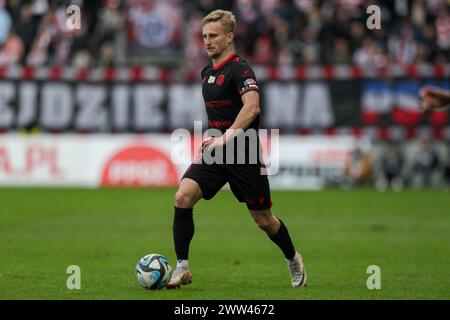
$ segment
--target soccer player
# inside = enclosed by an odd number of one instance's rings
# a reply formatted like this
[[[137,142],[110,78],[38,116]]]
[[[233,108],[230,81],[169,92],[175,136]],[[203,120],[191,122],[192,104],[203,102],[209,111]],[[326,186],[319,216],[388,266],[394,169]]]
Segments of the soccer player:
[[[419,91],[419,95],[421,99],[420,108],[424,111],[430,111],[438,109],[443,108],[450,105],[450,91],[441,88],[426,86]]]
[[[174,244],[178,262],[167,288],[174,288],[191,283],[192,277],[188,264],[189,245],[194,234],[193,207],[201,198],[209,200],[228,182],[233,193],[240,202],[245,202],[252,217],[256,223],[281,250],[286,260],[293,287],[305,287],[307,278],[302,257],[295,249],[287,229],[283,222],[273,215],[268,178],[262,172],[264,165],[258,160],[256,164],[247,163],[241,164],[216,163],[208,164],[203,161],[194,161],[183,176],[175,198],[175,209],[173,227]],[[202,143],[203,152],[207,151],[214,152],[237,140],[238,130],[258,129],[260,112],[259,103],[259,89],[253,70],[240,56],[233,51],[233,39],[236,21],[231,11],[215,10],[202,19],[203,38],[208,57],[213,61],[201,71],[202,90],[208,117],[208,127],[218,129],[223,134],[216,138],[208,137]]]

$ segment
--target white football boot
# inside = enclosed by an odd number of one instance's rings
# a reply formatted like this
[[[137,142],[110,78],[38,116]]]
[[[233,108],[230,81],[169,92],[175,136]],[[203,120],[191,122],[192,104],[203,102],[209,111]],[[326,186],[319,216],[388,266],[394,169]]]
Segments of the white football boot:
[[[179,288],[182,285],[187,285],[191,283],[192,281],[192,275],[188,268],[178,267],[174,270],[170,280],[166,286],[169,289],[175,288]]]
[[[296,252],[296,254],[292,260],[286,259],[291,277],[291,281],[292,287],[306,287],[307,285],[307,274],[304,267],[302,255],[300,253]]]

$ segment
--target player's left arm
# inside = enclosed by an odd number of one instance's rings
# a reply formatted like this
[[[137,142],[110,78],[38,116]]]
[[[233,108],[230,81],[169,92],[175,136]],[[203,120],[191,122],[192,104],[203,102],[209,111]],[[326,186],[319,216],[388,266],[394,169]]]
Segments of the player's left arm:
[[[243,105],[234,122],[226,131],[224,135],[224,144],[231,140],[242,131],[247,129],[260,113],[259,99],[259,95],[258,91],[248,91],[241,97]]]
[[[248,91],[242,95],[241,100],[242,98],[243,105],[234,122],[225,132],[220,138],[214,138],[212,137],[203,141],[202,148],[214,149],[215,148],[223,145],[232,140],[233,138],[241,133],[248,128],[255,119],[260,113],[259,98],[259,94],[257,90],[253,91]]]

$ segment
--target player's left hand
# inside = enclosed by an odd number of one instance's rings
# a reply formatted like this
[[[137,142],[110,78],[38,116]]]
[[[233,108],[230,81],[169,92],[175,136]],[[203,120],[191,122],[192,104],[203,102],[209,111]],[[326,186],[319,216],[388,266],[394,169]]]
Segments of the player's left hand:
[[[202,150],[207,150],[209,151],[222,146],[225,144],[225,140],[222,135],[222,137],[210,137],[206,139],[202,142]]]

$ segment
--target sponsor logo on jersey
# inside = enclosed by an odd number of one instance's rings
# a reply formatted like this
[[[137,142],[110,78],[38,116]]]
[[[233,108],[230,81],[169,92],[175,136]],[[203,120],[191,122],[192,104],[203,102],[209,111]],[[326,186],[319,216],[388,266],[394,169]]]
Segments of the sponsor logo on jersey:
[[[210,84],[214,83],[216,78],[214,76],[210,76],[208,80],[209,85]]]
[[[214,120],[209,120],[208,122],[208,126],[211,128],[219,128],[217,129],[225,128],[229,128],[233,123],[233,121],[229,120],[222,121]]]
[[[255,80],[250,78],[246,80],[245,81],[243,86],[240,90],[240,93],[241,95],[248,91],[253,90],[259,90],[259,88]]]
[[[208,108],[214,108],[224,106],[232,106],[232,102],[231,99],[222,99],[218,100],[213,100],[205,101],[205,106]]]
[[[250,78],[248,79],[244,82],[244,86],[249,86],[253,85],[257,86],[256,81],[253,79]]]

